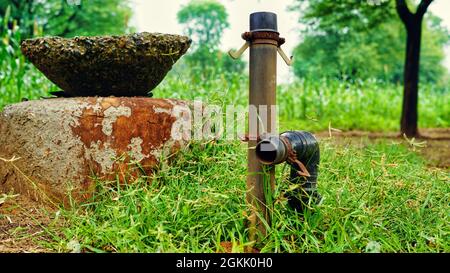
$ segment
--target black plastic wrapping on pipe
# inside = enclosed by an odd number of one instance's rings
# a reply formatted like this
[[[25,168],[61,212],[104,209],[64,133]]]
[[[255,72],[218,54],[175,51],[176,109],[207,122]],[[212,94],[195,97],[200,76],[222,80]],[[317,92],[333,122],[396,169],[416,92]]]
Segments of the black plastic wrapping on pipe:
[[[315,137],[311,133],[303,131],[289,131],[280,135],[287,139],[296,155],[297,160],[303,163],[308,171],[310,176],[309,177],[303,176],[297,172],[301,170],[298,165],[292,162],[287,161],[291,165],[290,178],[289,177],[290,183],[301,184],[300,188],[296,189],[291,193],[287,194],[288,203],[292,208],[301,211],[304,207],[311,197],[316,201],[320,200],[320,197],[317,191],[317,180],[319,168],[320,156],[320,152],[319,145]],[[301,195],[301,199],[297,198]]]
[[[265,164],[278,164],[286,161],[291,167],[289,182],[296,184],[300,184],[300,187],[286,194],[290,206],[298,211],[302,211],[307,203],[311,200],[315,202],[319,201],[321,197],[317,192],[317,180],[319,168],[320,156],[320,152],[319,145],[316,139],[311,133],[303,131],[290,131],[282,133],[280,136],[273,136],[263,137],[256,147],[256,153],[261,162]],[[302,171],[296,161],[303,163],[309,174],[309,176],[299,173]],[[295,155],[295,161],[291,157]]]

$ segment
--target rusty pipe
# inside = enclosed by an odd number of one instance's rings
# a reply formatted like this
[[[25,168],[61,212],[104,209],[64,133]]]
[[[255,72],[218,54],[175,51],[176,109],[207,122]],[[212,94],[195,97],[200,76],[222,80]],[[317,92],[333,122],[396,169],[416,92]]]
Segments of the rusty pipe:
[[[250,14],[250,32],[243,33],[243,37],[250,45],[250,54],[249,67],[250,78],[249,89],[249,118],[248,165],[247,188],[249,190],[247,194],[247,201],[252,208],[250,219],[250,227],[249,236],[251,241],[258,240],[267,234],[266,223],[270,226],[270,213],[269,208],[272,204],[269,203],[271,193],[274,187],[275,171],[273,167],[263,165],[258,159],[255,152],[255,147],[261,134],[272,133],[276,133],[276,71],[279,33],[277,31],[277,22],[276,14],[268,12],[258,12]],[[257,236],[258,231],[262,236]]]
[[[286,40],[280,37],[277,28],[277,17],[275,13],[267,12],[258,12],[250,14],[250,31],[242,34],[242,38],[247,42],[237,51],[229,50],[229,55],[234,59],[239,58],[248,47],[250,48],[250,57],[249,64],[250,68],[249,95],[249,120],[247,137],[248,145],[248,150],[247,201],[250,205],[252,211],[249,218],[249,237],[250,241],[256,242],[265,236],[267,232],[266,227],[271,224],[270,208],[273,204],[272,199],[272,194],[274,189],[275,175],[274,165],[266,165],[260,162],[257,157],[255,152],[255,148],[261,135],[277,133],[276,84],[276,70],[277,52],[283,58],[287,65],[292,65],[292,57],[289,59],[280,47]],[[258,232],[262,235],[257,238]]]

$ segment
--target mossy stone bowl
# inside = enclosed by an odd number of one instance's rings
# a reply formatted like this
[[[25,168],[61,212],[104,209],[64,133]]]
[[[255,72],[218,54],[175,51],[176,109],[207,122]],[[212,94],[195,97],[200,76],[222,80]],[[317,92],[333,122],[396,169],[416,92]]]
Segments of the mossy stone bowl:
[[[175,63],[189,48],[191,41],[187,36],[144,32],[120,36],[102,36],[69,38],[53,37],[47,37],[24,40],[21,45],[21,51],[45,76],[63,90],[66,96],[145,96],[160,83]]]

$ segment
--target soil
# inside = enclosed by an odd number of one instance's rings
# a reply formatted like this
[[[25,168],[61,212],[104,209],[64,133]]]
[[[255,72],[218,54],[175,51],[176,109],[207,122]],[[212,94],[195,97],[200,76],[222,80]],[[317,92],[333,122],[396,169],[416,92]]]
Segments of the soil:
[[[221,242],[220,245],[222,249],[217,253],[233,253],[233,243],[228,241],[224,241],[226,242]],[[260,250],[256,248],[253,248],[248,246],[244,248],[246,253],[260,253]]]
[[[385,139],[389,139],[396,142],[400,142],[411,147],[416,152],[423,156],[427,161],[428,166],[446,169],[450,169],[450,128],[433,128],[429,129],[421,129],[419,138],[412,139],[406,139],[397,132],[376,132],[354,131],[343,132],[331,130],[317,133],[315,135],[320,139],[328,139],[338,145],[345,145],[349,144],[359,146],[365,144],[361,139],[371,142],[376,142]]]
[[[51,252],[52,250],[44,246],[46,241],[47,243],[51,239],[44,229],[50,225],[57,210],[46,204],[43,204],[23,195],[11,195],[2,205],[0,202],[0,253],[34,253]],[[0,198],[2,198],[2,193],[0,193]]]
[[[48,205],[33,200],[23,195],[18,195],[7,199],[3,204],[1,202],[2,194],[0,191],[0,252],[52,252],[53,250],[45,247],[45,242],[50,241],[50,236],[43,230],[46,226],[55,224],[57,225],[62,224],[60,219],[58,222],[55,218],[58,210]],[[416,139],[407,141],[397,133],[364,132],[360,131],[340,132],[333,130],[324,132],[320,132],[315,134],[319,139],[331,141],[337,145],[364,145],[365,141],[374,142],[384,139],[390,139],[394,141],[404,143],[423,156],[427,160],[429,167],[438,168],[450,169],[450,128],[444,129],[421,129],[421,137]],[[231,252],[233,245],[229,242],[221,242],[224,253]]]

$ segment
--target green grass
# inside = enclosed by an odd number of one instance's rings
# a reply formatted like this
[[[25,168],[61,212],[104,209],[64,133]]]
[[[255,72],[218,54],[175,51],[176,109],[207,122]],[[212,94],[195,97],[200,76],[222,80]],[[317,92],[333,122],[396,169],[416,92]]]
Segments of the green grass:
[[[282,130],[305,128],[312,131],[327,130],[329,126],[343,130],[394,131],[399,130],[403,89],[401,85],[380,82],[372,80],[351,83],[325,79],[320,81],[299,80],[289,85],[279,85],[277,91],[277,100]],[[245,75],[237,75],[231,80],[219,77],[212,79],[207,83],[199,83],[191,82],[189,78],[172,72],[154,91],[155,97],[174,98],[179,98],[191,100],[198,98],[210,104],[222,105],[224,110],[226,105],[239,105],[246,106],[248,102],[248,84]],[[448,89],[443,90],[436,88],[431,84],[423,84],[420,89],[419,100],[419,128],[443,128],[450,127],[450,93]]]
[[[26,62],[25,58],[20,51],[20,46],[21,36],[18,27],[11,31],[6,25],[10,17],[7,13],[5,16],[0,15],[0,110],[5,106],[9,104],[19,102],[24,99],[37,99],[44,96],[49,96],[49,92],[57,90],[57,88],[36,69],[30,63]]]
[[[363,148],[348,146],[335,146],[329,141],[325,140],[321,142],[322,156],[319,180],[319,190],[324,200],[303,216],[292,211],[287,205],[282,193],[293,187],[284,182],[288,172],[287,168],[279,167],[275,195],[275,204],[272,210],[273,223],[268,229],[268,235],[259,246],[263,252],[450,252],[449,200],[450,194],[448,173],[442,170],[428,168],[420,157],[403,145],[389,142],[366,143]],[[98,183],[99,190],[92,202],[61,211],[66,223],[64,227],[52,231],[62,235],[49,246],[58,251],[69,251],[68,243],[78,242],[84,251],[151,252],[215,252],[221,250],[220,242],[232,241],[236,252],[242,252],[248,243],[245,223],[248,210],[245,200],[246,155],[244,146],[235,142],[195,143],[190,149],[178,156],[176,162],[170,166],[164,160],[155,176],[141,177],[129,185],[118,187],[116,181]]]

